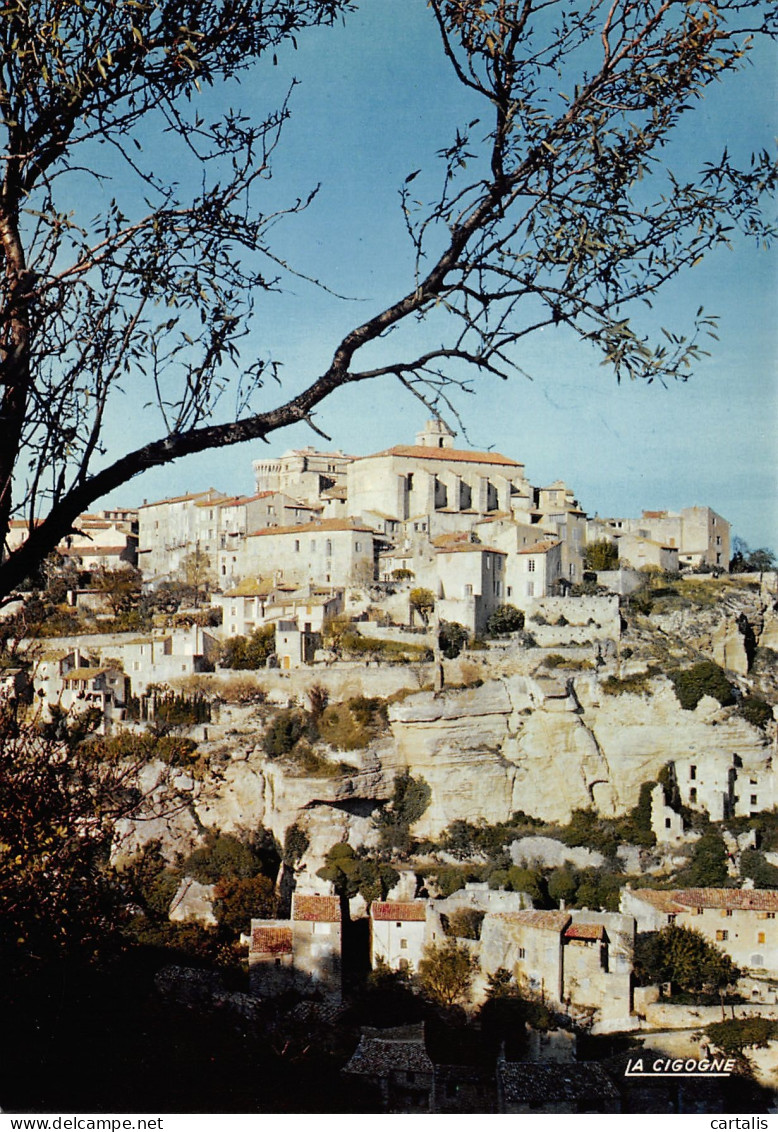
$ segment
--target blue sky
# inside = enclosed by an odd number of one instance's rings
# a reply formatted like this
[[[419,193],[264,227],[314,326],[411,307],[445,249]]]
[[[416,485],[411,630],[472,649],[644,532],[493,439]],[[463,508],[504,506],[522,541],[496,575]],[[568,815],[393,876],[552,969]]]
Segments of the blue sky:
[[[777,473],[778,399],[778,272],[775,255],[738,241],[733,252],[718,251],[668,288],[657,301],[651,330],[663,324],[684,332],[699,305],[720,316],[719,339],[683,385],[619,385],[591,348],[563,329],[547,331],[525,341],[522,364],[532,379],[477,381],[477,396],[459,399],[471,446],[499,450],[524,462],[533,484],[565,478],[589,513],[631,515],[649,509],[707,503],[725,516],[750,544],[778,547]],[[449,73],[425,0],[370,0],[342,26],[301,36],[298,51],[280,55],[277,67],[259,67],[238,89],[206,96],[262,114],[279,96],[293,75],[300,79],[266,199],[281,202],[322,184],[310,210],[276,229],[274,248],[297,267],[356,300],[344,303],[299,280],[288,279],[286,294],[261,300],[259,325],[247,348],[283,361],[284,387],[267,386],[257,405],[267,409],[322,372],[341,334],[409,289],[411,261],[397,193],[409,171],[429,168],[418,180],[419,194],[433,190],[436,150],[449,143],[457,126],[472,117],[473,104]],[[713,90],[695,114],[693,128],[677,142],[675,164],[686,173],[727,146],[739,157],[769,143],[775,134],[776,56],[763,51],[745,72]],[[411,440],[425,418],[424,408],[387,379],[337,393],[323,405],[316,420],[339,448],[358,455]],[[254,443],[196,456],[139,477],[111,498],[129,504],[212,485],[232,493],[252,489],[251,459],[307,444],[326,446],[306,425],[275,434],[270,447]],[[117,416],[108,437],[113,454],[127,438]],[[140,418],[137,437],[155,435],[153,423]]]

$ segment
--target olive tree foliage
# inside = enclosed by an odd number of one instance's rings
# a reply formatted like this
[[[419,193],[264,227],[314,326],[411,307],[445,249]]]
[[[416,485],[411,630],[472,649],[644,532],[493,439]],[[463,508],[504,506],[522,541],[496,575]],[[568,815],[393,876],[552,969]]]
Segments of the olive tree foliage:
[[[169,0],[13,0],[0,11],[0,113],[2,120],[0,339],[4,443],[0,455],[0,544],[12,514],[46,516],[0,570],[0,594],[10,592],[68,530],[79,511],[143,470],[212,447],[269,436],[275,429],[305,420],[336,388],[390,374],[436,411],[452,411],[450,395],[482,374],[519,373],[524,337],[561,323],[598,349],[617,376],[650,381],[685,378],[712,323],[701,310],[688,334],[671,329],[655,344],[635,319],[659,288],[740,229],[760,241],[772,235],[760,212],[760,198],[775,188],[776,166],[765,151],[743,169],[718,151],[695,176],[676,177],[666,163],[670,140],[711,84],[744,66],[756,37],[776,34],[777,14],[768,0],[587,0],[573,7],[561,0],[429,0],[444,54],[477,110],[441,143],[439,191],[434,195],[410,172],[400,196],[416,266],[404,292],[336,339],[309,386],[269,407],[266,380],[276,373],[274,355],[243,357],[240,343],[254,326],[253,302],[262,289],[276,287],[287,269],[270,247],[270,231],[284,213],[300,211],[309,198],[263,213],[256,193],[271,174],[288,102],[255,123],[235,109],[215,122],[200,112],[198,89],[235,77],[309,25],[331,23],[351,6],[343,0],[258,0],[198,4]],[[115,457],[103,451],[103,424],[115,395],[150,386],[159,421],[158,438]],[[106,151],[123,171],[108,188],[118,194],[101,213],[69,211],[89,176],[104,177]],[[182,177],[191,194],[157,174],[160,144],[197,175]],[[375,343],[406,322],[406,341],[376,365]],[[410,330],[430,318],[438,345],[419,327],[418,347]],[[237,398],[229,410],[217,403],[228,386]]]

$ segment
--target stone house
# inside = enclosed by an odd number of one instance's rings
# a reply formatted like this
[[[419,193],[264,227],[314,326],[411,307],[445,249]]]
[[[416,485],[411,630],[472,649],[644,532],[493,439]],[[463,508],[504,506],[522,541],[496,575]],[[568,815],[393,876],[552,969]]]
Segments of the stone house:
[[[127,678],[119,667],[80,667],[69,670],[63,677],[63,688],[59,700],[61,707],[67,711],[75,711],[79,713],[95,708],[102,714],[102,730],[114,719],[123,718],[123,709],[126,703]]]
[[[620,1094],[600,1062],[587,1062],[565,1065],[548,1065],[531,1062],[510,1062],[500,1058],[497,1067],[498,1112],[506,1114],[547,1113],[563,1113],[570,1114],[589,1113],[596,1114],[621,1112]]]
[[[260,997],[273,996],[293,989],[303,994],[320,996],[330,1002],[341,1002],[341,960],[342,932],[340,903],[337,897],[306,894],[295,891],[292,897],[291,919],[287,920],[252,920],[249,950],[249,974],[251,993]]]
[[[313,663],[316,650],[321,646],[321,635],[305,627],[300,627],[297,620],[280,620],[275,623],[275,651],[279,668],[286,670],[297,668]]]
[[[538,489],[538,501],[536,511],[537,523],[547,534],[558,539],[561,544],[561,573],[571,583],[579,583],[583,578],[583,554],[585,546],[587,517],[585,512],[581,509],[571,490],[563,481],[559,480],[547,487]]]
[[[596,1017],[600,1028],[628,1028],[632,1005],[632,969],[634,950],[635,922],[631,915],[580,910],[560,911],[525,910],[520,912],[489,914],[483,920],[479,952],[482,972],[485,976],[501,968],[509,970],[519,983],[546,1001],[580,1016]]]
[[[369,910],[370,942],[370,963],[374,970],[381,962],[393,970],[417,971],[427,940],[427,920],[428,910],[426,901],[415,900],[402,902],[373,901]]]
[[[663,891],[627,888],[622,889],[620,906],[623,913],[635,917],[638,932],[654,932],[672,924],[695,929],[731,957],[735,964],[744,969],[778,974],[778,890],[697,888]]]
[[[309,446],[298,450],[290,450],[279,457],[254,461],[253,467],[257,492],[280,492],[307,503],[318,503],[324,499],[325,494],[345,485],[347,467],[354,458],[340,451],[330,452],[320,452]]]
[[[778,781],[767,744],[756,758],[753,753],[726,756],[722,753],[708,754],[698,752],[685,759],[676,759],[674,763],[675,777],[681,802],[695,810],[707,812],[713,822],[732,816],[752,816],[764,810],[770,810],[778,804]]]
[[[115,511],[81,515],[75,520],[72,531],[58,545],[58,553],[69,563],[81,570],[90,571],[136,566],[138,559],[137,511]]]
[[[198,548],[198,540],[203,539],[199,548],[203,553],[216,554],[217,503],[228,497],[210,487],[207,491],[178,496],[151,503],[144,503],[138,510],[138,564],[146,580],[150,581],[174,578],[179,572],[183,559]],[[211,559],[211,566],[215,567],[215,559]]]
[[[238,635],[248,636],[257,628],[267,623],[282,620],[294,620],[308,633],[321,633],[326,622],[339,615],[344,608],[344,592],[342,588],[308,586],[302,589],[294,587],[287,591],[282,587],[273,588],[267,583],[247,581],[225,594],[214,595],[212,604],[222,608],[222,634],[226,637]]]
[[[731,553],[729,522],[710,508],[703,506],[695,506],[676,511],[644,511],[639,519],[617,518],[590,520],[587,527],[587,541],[593,541],[605,537],[612,537],[620,533],[633,535],[656,542],[668,548],[677,548],[679,567],[696,567],[702,565],[728,570]]]
[[[678,548],[632,533],[618,533],[614,535],[618,550],[620,563],[638,570],[651,567],[667,572],[677,572],[679,568],[679,553]]]
[[[398,520],[432,515],[437,512],[466,513],[472,521],[497,511],[510,512],[512,493],[526,498],[529,492],[523,465],[505,456],[495,453],[453,449],[453,434],[441,420],[428,421],[412,446],[400,445],[379,453],[355,459],[349,464],[347,472],[348,503],[352,515],[376,511]]]
[[[301,585],[313,583],[343,587],[371,582],[375,576],[375,563],[380,543],[374,531],[360,520],[352,519],[343,520],[334,519],[288,527],[267,528],[250,533],[245,540],[245,573]]]
[[[283,493],[275,491],[263,491],[249,497],[235,497],[222,501],[216,510],[214,536],[216,543],[213,565],[218,584],[229,584],[233,581],[247,576],[245,537],[249,532],[267,528],[293,526],[311,522],[319,516],[320,507],[298,501]]]
[[[132,692],[137,695],[144,693],[150,684],[162,684],[198,673],[212,671],[219,654],[220,646],[218,639],[211,633],[199,626],[168,630],[162,634],[139,637],[110,647],[122,657],[124,669],[132,681]]]
[[[424,1022],[386,1029],[363,1028],[357,1048],[342,1071],[344,1075],[356,1077],[373,1087],[379,1095],[382,1112],[404,1114],[433,1111],[435,1066],[426,1050]]]
[[[461,542],[437,549],[435,553],[438,582],[436,608],[441,620],[460,623],[476,636],[484,633],[489,618],[496,608],[505,602],[505,567],[507,555],[497,548],[469,542]]]

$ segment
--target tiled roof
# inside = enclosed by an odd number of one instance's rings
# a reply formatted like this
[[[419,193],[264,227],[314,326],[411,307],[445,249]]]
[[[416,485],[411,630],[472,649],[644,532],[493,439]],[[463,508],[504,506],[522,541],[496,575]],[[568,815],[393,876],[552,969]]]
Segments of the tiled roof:
[[[416,1072],[432,1075],[435,1067],[426,1051],[423,1026],[410,1026],[384,1030],[364,1029],[358,1047],[343,1070],[347,1073],[381,1077],[397,1071]]]
[[[688,889],[674,890],[672,894],[679,905],[686,907],[702,907],[728,909],[778,911],[778,890],[698,888]]]
[[[555,1064],[498,1062],[498,1074],[505,1098],[511,1104],[529,1104],[540,1108],[544,1105],[557,1106],[561,1103],[591,1104],[598,1106],[604,1101],[617,1101],[619,1093],[603,1068],[597,1062],[587,1062],[576,1064]],[[590,1111],[601,1111],[598,1107]]]
[[[70,556],[77,557],[84,556],[88,557],[101,556],[115,556],[125,552],[129,549],[126,543],[120,546],[92,546],[88,544],[67,548],[58,549],[58,553],[64,557]]]
[[[326,519],[294,525],[265,528],[250,533],[249,537],[284,534],[301,533],[310,533],[336,531],[361,531],[373,533],[372,528],[357,519],[350,518],[346,519]]]
[[[422,901],[399,902],[382,902],[374,901],[369,909],[372,920],[387,921],[419,921],[424,922],[426,918],[426,905]]]
[[[213,506],[214,504],[220,507],[228,507],[242,505],[265,498],[270,497],[278,493],[271,491],[263,491],[250,496],[235,496],[222,498],[210,501],[204,499],[195,505],[201,507]]]
[[[660,891],[649,889],[631,889],[631,895],[666,913],[678,913],[695,907],[740,910],[778,911],[778,890],[699,888]]]
[[[507,557],[507,552],[491,546],[487,545],[471,543],[458,543],[453,545],[437,548],[435,552],[439,554],[486,552]]]
[[[340,903],[338,897],[294,893],[292,904],[292,920],[297,921],[308,921],[340,923],[341,919]]]
[[[527,909],[516,912],[496,914],[499,919],[519,925],[544,930],[559,932],[563,931],[571,921],[570,914],[564,911]]]
[[[675,893],[667,890],[639,889],[632,889],[630,895],[642,901],[651,905],[660,911],[668,913],[675,913],[682,910],[675,900]]]
[[[292,940],[292,931],[291,927],[266,926],[257,926],[252,928],[251,939],[251,952],[275,955],[291,954],[293,949]]]
[[[424,459],[447,462],[478,463],[520,468],[522,464],[498,453],[461,450],[450,448],[436,448],[416,445],[410,446],[399,445],[360,459],[362,460],[385,456],[397,456],[418,459]]]
[[[547,539],[523,548],[517,551],[518,554],[532,554],[545,553],[557,546],[561,545],[559,539]]]
[[[103,667],[79,667],[69,671],[63,678],[65,681],[82,680],[88,680],[102,674],[107,670]]]
[[[142,504],[137,510],[158,506],[165,504],[172,504],[191,501],[201,499],[205,496],[210,496],[214,503],[219,502],[226,497],[214,489],[210,488],[205,491],[187,494]]]
[[[461,531],[459,532],[448,532],[434,537],[431,541],[432,546],[437,547],[445,547],[465,543],[469,544],[480,545],[480,543],[475,543],[469,532]]]
[[[564,935],[566,939],[595,940],[600,940],[605,938],[605,927],[601,924],[573,923],[565,930]]]

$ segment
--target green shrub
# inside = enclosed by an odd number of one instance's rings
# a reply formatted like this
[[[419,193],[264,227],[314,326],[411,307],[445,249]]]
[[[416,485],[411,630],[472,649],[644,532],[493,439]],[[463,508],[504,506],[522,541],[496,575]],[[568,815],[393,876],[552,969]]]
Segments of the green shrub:
[[[761,889],[778,889],[778,867],[769,863],[762,852],[755,850],[743,850],[740,859],[740,871],[741,877],[753,879],[755,887]]]
[[[600,686],[605,693],[611,695],[632,694],[641,695],[650,693],[650,681],[654,673],[650,668],[642,672],[630,674],[622,678],[611,676],[602,681]]]
[[[723,887],[729,882],[726,845],[720,833],[710,826],[694,844],[689,864],[676,875],[676,883],[682,887]]]
[[[525,616],[523,612],[511,604],[504,604],[497,607],[487,621],[487,632],[490,637],[520,631],[524,628]]]
[[[584,548],[584,569],[595,572],[614,570],[618,568],[619,557],[618,548],[616,544],[606,539],[602,539],[592,542]]]
[[[771,1041],[778,1038],[778,1021],[756,1016],[748,1018],[733,1018],[708,1024],[705,1028],[705,1033],[716,1048],[727,1054],[741,1055],[744,1049],[751,1047],[763,1048]]]
[[[379,843],[382,850],[392,850],[402,853],[408,852],[411,847],[410,827],[421,817],[428,807],[431,799],[431,790],[424,778],[413,778],[407,771],[395,777],[393,796],[387,805],[376,814],[373,820],[379,834]]]
[[[224,878],[235,878],[248,879],[277,870],[278,858],[273,856],[269,836],[265,830],[255,845],[248,844],[231,834],[224,834],[214,828],[206,831],[205,844],[191,853],[184,861],[181,867],[181,872],[204,884],[213,884]]]
[[[684,710],[694,710],[705,695],[709,696],[716,700],[723,706],[729,706],[735,702],[733,689],[722,669],[712,661],[706,660],[698,663],[689,668],[666,673],[673,684],[678,701]]]
[[[376,900],[384,900],[389,892],[399,881],[399,873],[388,864],[371,857],[363,852],[357,852],[347,842],[340,842],[332,846],[325,857],[325,866],[317,871],[317,876],[334,884],[336,890],[343,898],[350,899],[360,893],[367,904]]]
[[[747,696],[742,699],[738,708],[739,713],[750,723],[755,726],[764,729],[774,718],[772,706],[757,696]]]
[[[450,660],[459,656],[463,648],[467,646],[470,635],[464,626],[456,622],[440,621],[439,646],[443,656]]]
[[[634,969],[637,985],[668,982],[673,986],[689,992],[697,992],[708,988],[715,989],[733,985],[741,974],[729,956],[707,940],[697,930],[670,924],[658,932],[637,934]]]
[[[275,650],[275,626],[271,624],[257,629],[248,637],[242,636],[231,637],[225,642],[222,650],[221,661],[222,666],[229,669],[254,670],[266,666],[267,659]]]
[[[444,928],[446,935],[457,938],[475,940],[480,940],[481,928],[485,913],[473,908],[460,908],[455,910],[447,916]]]

